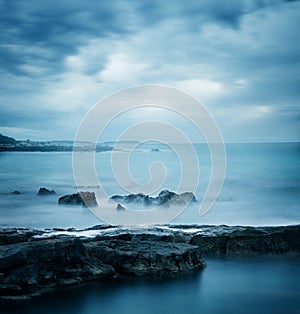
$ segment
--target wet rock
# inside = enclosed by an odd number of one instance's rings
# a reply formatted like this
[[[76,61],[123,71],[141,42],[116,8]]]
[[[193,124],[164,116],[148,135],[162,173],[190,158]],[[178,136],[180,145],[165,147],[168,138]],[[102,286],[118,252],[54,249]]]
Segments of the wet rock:
[[[155,277],[170,276],[203,268],[205,264],[196,246],[182,243],[175,244],[162,242],[117,240],[113,239],[107,240],[82,241],[78,238],[71,238],[61,237],[57,239],[50,239],[0,246],[0,295],[15,295],[30,294],[51,287],[63,286],[101,278],[107,278],[123,276],[132,276]]]
[[[72,279],[79,277],[93,278],[111,273],[113,270],[107,265],[98,264],[96,273],[92,269],[97,266],[91,264],[85,248],[79,239],[55,239],[53,240],[45,240],[33,242],[26,242],[18,244],[4,246],[0,247],[0,271],[3,275],[3,282],[0,286],[0,295],[23,294],[30,293],[37,290],[45,288],[63,285],[64,280]]]
[[[261,227],[219,226],[212,226],[206,228],[193,236],[189,242],[190,243],[198,246],[203,254],[208,255],[252,255],[273,254],[300,255],[300,226]]]
[[[185,202],[186,203],[192,202],[195,203],[197,202],[197,200],[195,196],[192,192],[185,192],[181,194],[180,195],[180,196]]]
[[[205,264],[197,247],[182,243],[177,243],[145,241],[110,240],[110,241],[87,242],[86,247],[92,251],[94,255],[100,257],[102,261],[109,264],[115,269],[117,274],[122,275],[144,277],[162,277],[175,275],[179,273],[191,271],[204,268]]]
[[[37,194],[41,196],[52,195],[56,194],[57,193],[53,190],[50,190],[44,187],[40,188]]]
[[[160,206],[179,205],[183,205],[188,204],[191,202],[197,202],[196,198],[192,192],[185,192],[181,194],[178,194],[174,192],[166,190],[162,190],[157,197],[151,197],[142,193],[125,195],[126,196],[117,195],[113,195],[110,199],[115,202],[123,204],[140,204],[146,206]]]
[[[22,193],[20,191],[16,190],[11,193],[9,194],[14,195],[21,195]]]
[[[169,225],[145,227],[122,227],[103,225],[80,230],[72,228],[67,230],[61,228],[41,230],[34,230],[23,228],[12,228],[0,229],[0,295],[7,296],[29,294],[41,291],[46,288],[76,284],[89,280],[100,279],[106,277],[132,276],[155,277],[170,276],[199,269],[205,266],[202,256],[225,256],[241,255],[245,256],[266,254],[287,255],[300,255],[300,225],[292,226],[262,227],[191,225]]]
[[[118,203],[116,209],[119,210],[126,210],[126,208],[122,206],[122,205]]]
[[[94,206],[98,206],[96,199],[95,193],[93,192],[80,192],[78,193],[65,195],[59,198],[58,202],[59,204],[68,205],[78,205],[94,207]]]
[[[33,230],[25,228],[10,228],[8,229],[0,229],[0,245],[14,244],[17,243],[25,242],[31,239],[35,236],[43,234],[44,232],[40,230]]]

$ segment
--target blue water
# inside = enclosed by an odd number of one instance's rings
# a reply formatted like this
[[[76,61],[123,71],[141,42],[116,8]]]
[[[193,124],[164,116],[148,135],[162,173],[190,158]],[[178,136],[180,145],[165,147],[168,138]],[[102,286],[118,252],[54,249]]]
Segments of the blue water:
[[[300,200],[300,147],[299,143],[276,143],[274,144],[227,144],[227,172],[222,192],[212,209],[204,216],[198,216],[198,204],[191,206],[172,223],[203,224],[281,225],[300,223],[300,212],[299,208]],[[85,227],[101,223],[87,208],[58,206],[56,201],[60,195],[77,192],[72,170],[72,153],[10,153],[0,153],[0,226],[65,227]],[[132,154],[129,165],[130,170],[136,180],[143,183],[149,179],[149,166],[152,162],[159,161],[166,166],[166,178],[161,189],[175,190],[180,179],[180,162],[174,152],[165,146],[159,146],[160,152],[151,152],[152,145],[143,144]],[[126,194],[124,188],[119,186],[115,179],[111,167],[111,152],[96,153],[96,167],[98,175],[108,195],[119,194]],[[199,186],[196,192],[197,199],[201,200],[208,184],[211,166],[209,153],[207,147],[199,143],[195,148],[199,158],[200,172]],[[59,195],[43,197],[37,197],[37,192],[40,187],[46,187],[55,190]],[[15,190],[19,190],[23,195],[8,195]],[[93,190],[93,187],[82,187],[81,190]],[[189,171],[194,171],[192,165]]]
[[[207,259],[207,266],[203,271],[183,277],[165,280],[148,280],[134,279],[124,281],[120,280],[89,283],[83,286],[61,289],[29,301],[0,302],[1,313],[46,314],[94,314],[98,313],[113,314],[121,314],[180,313],[203,313],[207,314],[214,313],[230,314],[237,313],[285,314],[300,313],[300,275],[299,258],[260,257],[253,258]]]
[[[206,259],[208,267],[199,273],[170,280],[141,280],[111,281],[90,283],[83,286],[63,289],[29,301],[0,302],[0,313],[78,313],[82,314],[101,313],[175,313],[300,313],[300,275],[299,258],[273,257],[258,257],[243,259]],[[300,223],[299,205],[300,201],[300,145],[296,143],[279,143],[275,144],[226,144],[227,156],[227,172],[222,192],[214,207],[204,216],[199,216],[197,204],[189,207],[183,214],[175,219],[174,223],[246,225],[279,225]],[[57,200],[60,195],[77,192],[72,171],[72,157],[70,153],[18,153],[0,153],[0,226],[63,227],[86,227],[101,223],[87,208],[57,205]],[[174,152],[164,146],[159,146],[160,152],[151,152],[151,146],[143,145],[132,154],[129,167],[136,180],[143,183],[149,179],[149,166],[152,162],[159,161],[165,165],[168,174],[161,189],[175,190],[180,176],[180,162]],[[95,167],[108,195],[126,192],[116,183],[111,167],[111,152],[96,153]],[[200,161],[201,179],[195,196],[200,200],[208,183],[211,164],[208,150],[205,145],[194,145]],[[59,195],[40,197],[36,193],[40,187],[54,189]],[[9,195],[15,190],[19,190],[23,195]],[[82,190],[93,190],[90,186]],[[194,170],[191,164],[190,171]]]

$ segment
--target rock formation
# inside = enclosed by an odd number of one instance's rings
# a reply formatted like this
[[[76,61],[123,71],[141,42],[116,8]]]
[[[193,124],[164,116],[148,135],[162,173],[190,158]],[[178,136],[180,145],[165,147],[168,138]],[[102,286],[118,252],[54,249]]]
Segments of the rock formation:
[[[78,238],[60,237],[56,239],[51,239],[25,242],[0,246],[0,295],[7,296],[29,294],[49,288],[79,283],[90,280],[125,276],[161,277],[174,275],[203,268],[205,264],[201,257],[198,248],[189,244],[146,241],[130,241],[110,239],[102,240],[84,241]]]
[[[0,229],[0,296],[29,295],[42,292],[44,289],[80,283],[85,281],[104,278],[129,277],[135,276],[154,277],[171,276],[203,268],[205,264],[201,256],[218,256],[275,254],[300,255],[300,225],[292,226],[260,227],[225,226],[173,225],[155,226],[147,228],[129,227],[131,228],[101,225],[81,230],[72,229],[58,229],[36,230],[21,228],[12,228]]]
[[[118,202],[116,209],[119,210],[126,210],[126,208],[120,204]]]
[[[44,187],[41,187],[38,192],[37,194],[41,196],[52,195],[56,194],[57,193],[53,190],[50,190]]]
[[[22,193],[20,191],[16,190],[10,193],[12,195],[21,195]]]
[[[191,202],[197,202],[196,198],[192,192],[187,192],[180,194],[166,190],[162,190],[157,197],[151,197],[142,193],[125,195],[126,196],[117,195],[113,195],[110,199],[116,203],[127,204],[133,203],[136,204],[140,204],[146,206],[160,206],[179,205],[183,205],[188,204]]]
[[[58,202],[59,204],[68,205],[78,205],[94,207],[94,206],[98,206],[96,199],[95,193],[93,192],[81,192],[75,194],[71,194],[65,195],[59,198]]]

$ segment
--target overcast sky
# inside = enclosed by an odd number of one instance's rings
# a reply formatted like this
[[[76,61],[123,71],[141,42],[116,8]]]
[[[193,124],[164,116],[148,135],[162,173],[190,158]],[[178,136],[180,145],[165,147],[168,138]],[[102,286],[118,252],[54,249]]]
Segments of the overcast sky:
[[[143,0],[130,1],[56,0],[47,1],[35,0],[0,0],[0,132],[20,139],[73,139],[80,122],[91,106],[110,93],[133,85],[154,83],[173,86],[187,92],[207,107],[216,120],[226,141],[298,141],[300,133],[300,5],[299,1],[246,0],[229,0],[223,1],[201,0],[184,1],[180,0],[149,1]],[[104,140],[112,140],[122,127],[122,119],[114,124],[114,128]],[[138,114],[129,114],[125,121],[138,121]]]

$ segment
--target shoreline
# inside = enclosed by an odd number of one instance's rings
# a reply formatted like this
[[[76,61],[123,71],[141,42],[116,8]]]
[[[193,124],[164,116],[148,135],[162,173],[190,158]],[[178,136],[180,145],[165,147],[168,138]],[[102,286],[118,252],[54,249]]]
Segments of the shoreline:
[[[69,229],[57,228],[40,230],[29,228],[0,228],[0,296],[5,299],[9,298],[16,299],[38,295],[46,292],[50,289],[72,285],[78,285],[89,281],[113,278],[150,277],[156,278],[171,277],[199,271],[205,267],[205,258],[216,257],[246,257],[267,255],[280,256],[300,256],[300,225],[273,227],[269,226],[263,227],[212,225],[174,225],[170,224],[148,227],[142,226],[128,227],[101,225],[83,229],[67,228]]]

